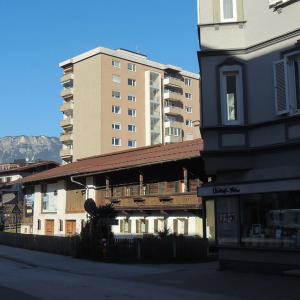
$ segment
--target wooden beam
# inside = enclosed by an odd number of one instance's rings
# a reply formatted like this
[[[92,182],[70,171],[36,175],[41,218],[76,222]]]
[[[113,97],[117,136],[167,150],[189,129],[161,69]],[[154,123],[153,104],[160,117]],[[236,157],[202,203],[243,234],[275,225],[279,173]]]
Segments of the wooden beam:
[[[188,172],[186,168],[183,168],[184,182],[184,191],[182,192],[188,192]]]
[[[113,195],[110,195],[110,182],[108,177],[106,177],[106,197],[109,197]]]
[[[139,177],[139,182],[140,190],[139,194],[142,195],[143,195],[143,174],[140,174]]]

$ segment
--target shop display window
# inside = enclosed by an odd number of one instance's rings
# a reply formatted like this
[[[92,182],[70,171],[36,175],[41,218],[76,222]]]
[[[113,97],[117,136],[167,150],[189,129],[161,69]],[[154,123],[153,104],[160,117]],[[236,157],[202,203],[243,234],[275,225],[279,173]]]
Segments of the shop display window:
[[[238,216],[238,197],[224,197],[217,200],[216,210],[217,226],[217,244],[222,246],[223,245],[238,246],[239,240],[237,214]]]
[[[246,195],[240,196],[240,208],[241,216],[240,220],[241,224],[241,245],[247,247],[263,247],[300,249],[300,192],[296,191],[288,192],[271,193]]]

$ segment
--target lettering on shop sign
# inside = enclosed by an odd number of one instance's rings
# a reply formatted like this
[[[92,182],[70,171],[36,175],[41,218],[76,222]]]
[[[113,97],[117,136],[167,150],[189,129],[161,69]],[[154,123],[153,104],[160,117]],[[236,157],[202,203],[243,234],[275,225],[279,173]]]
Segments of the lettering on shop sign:
[[[229,188],[213,188],[213,194],[224,194],[239,193],[240,191],[241,190],[235,187],[231,187]]]

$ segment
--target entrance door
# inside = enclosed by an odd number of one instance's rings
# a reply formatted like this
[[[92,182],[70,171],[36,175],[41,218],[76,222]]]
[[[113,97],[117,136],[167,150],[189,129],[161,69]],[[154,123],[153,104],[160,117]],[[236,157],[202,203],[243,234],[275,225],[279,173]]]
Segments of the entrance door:
[[[45,220],[45,234],[48,235],[54,235],[54,220]]]
[[[66,235],[75,235],[76,231],[76,220],[66,220]]]

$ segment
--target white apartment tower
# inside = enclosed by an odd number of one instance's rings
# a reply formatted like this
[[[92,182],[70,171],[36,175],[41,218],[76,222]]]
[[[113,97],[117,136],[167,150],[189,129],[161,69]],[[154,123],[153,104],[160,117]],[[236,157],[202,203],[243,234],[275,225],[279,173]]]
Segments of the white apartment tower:
[[[63,103],[60,109],[63,114],[63,119],[59,122],[63,132],[60,137],[63,147],[60,154],[64,164],[86,157],[160,143],[172,143],[195,139],[200,137],[199,129],[200,109],[199,74],[186,71],[179,67],[167,64],[167,65],[148,60],[146,56],[138,53],[122,49],[113,50],[103,47],[99,47],[58,64],[63,70],[61,81],[63,88],[61,92]]]

